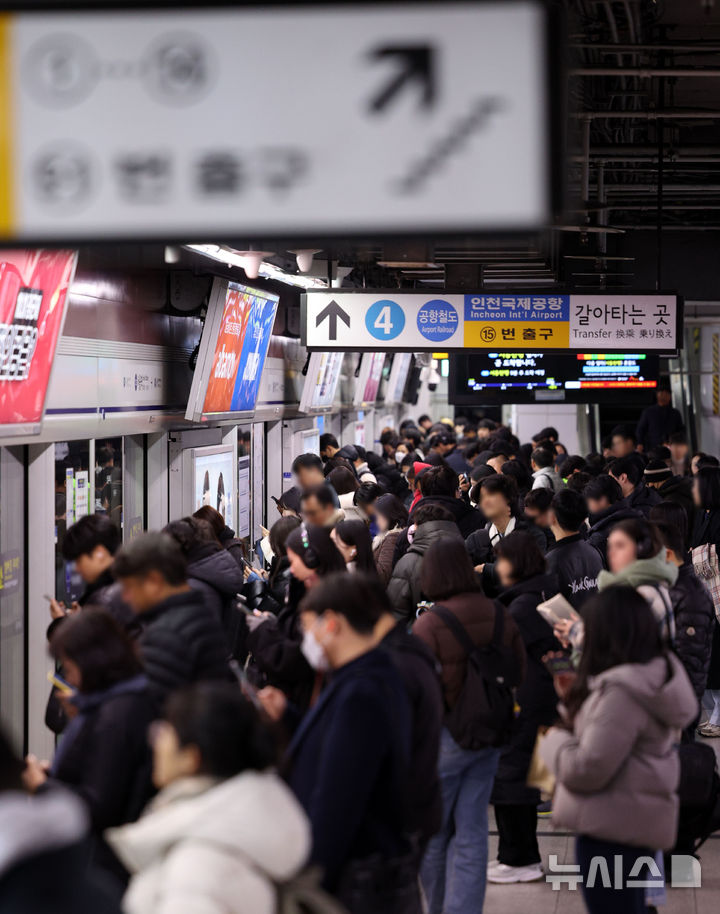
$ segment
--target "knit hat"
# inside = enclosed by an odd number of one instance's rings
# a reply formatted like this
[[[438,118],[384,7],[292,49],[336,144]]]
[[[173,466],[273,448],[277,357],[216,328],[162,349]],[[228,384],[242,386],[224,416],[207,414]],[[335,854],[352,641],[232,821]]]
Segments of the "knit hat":
[[[646,482],[663,482],[673,478],[672,470],[663,461],[657,460],[651,460],[648,464],[644,471],[644,478]]]

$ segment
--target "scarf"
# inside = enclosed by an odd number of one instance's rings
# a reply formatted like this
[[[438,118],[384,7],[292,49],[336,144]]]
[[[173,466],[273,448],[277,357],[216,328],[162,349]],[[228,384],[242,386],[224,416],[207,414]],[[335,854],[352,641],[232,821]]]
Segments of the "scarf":
[[[501,534],[495,525],[491,524],[488,531],[491,545],[494,547],[497,543],[500,540],[514,531],[516,524],[516,517],[511,516],[504,533]]]
[[[598,579],[598,589],[601,591],[611,586],[620,585],[629,586],[635,588],[645,584],[666,584],[669,588],[674,585],[678,576],[678,568],[668,563],[665,557],[665,550],[663,549],[656,554],[653,558],[636,560],[618,573],[613,573],[607,570],[601,570]]]

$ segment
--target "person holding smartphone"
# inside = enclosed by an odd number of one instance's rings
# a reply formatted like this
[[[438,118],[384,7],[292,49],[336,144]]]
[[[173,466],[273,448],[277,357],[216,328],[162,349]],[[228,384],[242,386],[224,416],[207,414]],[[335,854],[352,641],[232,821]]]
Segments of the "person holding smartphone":
[[[590,598],[584,605],[585,645],[576,677],[565,672],[554,679],[561,701],[561,723],[548,730],[541,743],[540,754],[557,781],[553,805],[553,826],[576,833],[576,858],[584,878],[581,887],[589,914],[613,911],[622,914],[644,914],[646,869],[636,866],[640,857],[654,857],[656,851],[668,850],[675,844],[679,806],[677,790],[681,767],[676,747],[681,732],[697,715],[697,700],[683,664],[664,644],[655,616],[645,598],[630,586],[613,586]],[[596,878],[591,889],[586,885],[591,867],[596,870],[599,857],[613,873],[618,856],[622,861],[622,886]]]

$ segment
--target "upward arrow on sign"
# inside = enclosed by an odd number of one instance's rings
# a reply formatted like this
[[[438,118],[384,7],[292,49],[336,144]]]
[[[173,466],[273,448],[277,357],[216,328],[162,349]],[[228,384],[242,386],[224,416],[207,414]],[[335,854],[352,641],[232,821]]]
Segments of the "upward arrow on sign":
[[[334,299],[316,316],[316,328],[325,320],[328,319],[328,339],[332,341],[337,341],[337,325],[338,319],[342,320],[349,329],[350,325],[350,316]]]
[[[397,58],[401,64],[397,74],[375,97],[370,104],[371,113],[380,113],[402,89],[407,84],[415,82],[422,88],[421,105],[428,110],[434,104],[436,92],[435,67],[435,50],[428,45],[411,46],[385,46],[374,49],[370,56],[375,60],[391,57]]]

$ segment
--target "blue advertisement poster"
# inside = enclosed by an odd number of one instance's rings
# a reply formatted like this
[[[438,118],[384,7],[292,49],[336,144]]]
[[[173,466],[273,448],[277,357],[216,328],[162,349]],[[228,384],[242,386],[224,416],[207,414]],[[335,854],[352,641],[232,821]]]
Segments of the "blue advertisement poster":
[[[260,381],[272,330],[278,303],[276,300],[253,296],[241,353],[231,405],[230,412],[253,410],[257,401]]]

